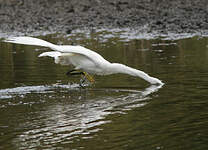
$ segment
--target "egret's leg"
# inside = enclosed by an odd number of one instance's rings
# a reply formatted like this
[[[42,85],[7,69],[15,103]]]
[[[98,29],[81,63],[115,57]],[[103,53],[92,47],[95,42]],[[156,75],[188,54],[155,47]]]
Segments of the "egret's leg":
[[[74,69],[69,71],[65,74],[68,76],[75,75],[84,75],[84,73]]]
[[[75,75],[83,75],[84,77],[84,78],[80,80],[80,84],[83,84],[86,80],[87,78],[88,82],[89,80],[92,85],[95,81],[93,77],[86,72],[84,72],[76,70],[75,71],[74,69],[69,71],[65,74],[68,76]]]
[[[83,89],[84,86],[83,85],[86,80],[86,79],[85,75],[84,77],[80,79],[80,84],[79,84]]]
[[[93,77],[86,72],[83,72],[84,75],[86,79],[87,79],[93,84],[95,81]]]

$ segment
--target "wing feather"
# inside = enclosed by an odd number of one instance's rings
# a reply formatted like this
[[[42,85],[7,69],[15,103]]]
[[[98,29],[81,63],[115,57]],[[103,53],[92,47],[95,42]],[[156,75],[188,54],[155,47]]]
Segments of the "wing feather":
[[[5,41],[5,42],[21,44],[30,45],[42,46],[50,48],[53,50],[63,53],[73,53],[82,55],[86,57],[92,61],[96,64],[98,65],[103,62],[109,62],[102,57],[102,56],[95,52],[91,50],[81,46],[63,45],[56,45],[49,42],[45,41],[44,40],[31,37],[27,37],[23,36],[24,37],[11,37],[3,41]],[[50,55],[58,54],[60,53],[46,53]],[[45,53],[44,55],[46,55]]]
[[[87,67],[92,66],[94,67],[96,64],[90,59],[84,55],[76,53],[63,53],[55,51],[56,52],[46,52],[42,53],[37,57],[44,57],[46,56],[54,58],[56,64],[66,65],[70,65],[70,64],[74,66],[78,69],[81,69],[86,68],[82,66],[89,66]]]

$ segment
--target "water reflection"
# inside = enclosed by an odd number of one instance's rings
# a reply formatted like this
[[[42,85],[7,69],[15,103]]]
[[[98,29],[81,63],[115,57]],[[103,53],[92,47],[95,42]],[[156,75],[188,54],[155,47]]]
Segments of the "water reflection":
[[[104,40],[96,34],[86,38],[81,35],[49,35],[40,38],[56,43],[69,44],[79,44],[94,50],[112,62],[119,62],[144,71],[151,75],[160,79],[166,84],[162,88],[152,86],[148,87],[147,83],[140,79],[124,75],[100,76],[95,76],[96,81],[96,85],[81,91],[78,85],[80,77],[67,78],[64,74],[71,68],[67,67],[61,67],[54,64],[52,58],[40,59],[36,57],[43,51],[47,51],[48,49],[29,46],[15,45],[0,43],[0,76],[1,80],[0,85],[0,149],[77,149],[138,149],[207,149],[207,113],[207,99],[208,75],[207,71],[208,61],[208,38],[200,38],[196,37],[178,40],[167,39],[169,38],[147,40],[143,39],[139,40],[126,40],[111,36]]]
[[[21,147],[21,149],[34,148],[38,147],[40,144],[44,147],[52,148],[58,143],[66,142],[68,143],[73,142],[73,138],[78,137],[76,136],[81,135],[85,138],[92,138],[91,133],[97,132],[101,130],[98,126],[105,123],[109,123],[111,121],[105,119],[107,115],[118,113],[125,113],[126,110],[130,110],[136,107],[140,107],[146,104],[148,102],[145,100],[149,99],[148,95],[156,91],[162,87],[162,85],[158,86],[153,85],[141,91],[124,89],[84,89],[83,94],[90,93],[91,92],[95,94],[100,93],[115,93],[115,92],[119,95],[114,97],[108,96],[103,96],[98,98],[90,99],[87,96],[80,98],[80,94],[76,99],[80,101],[68,104],[67,103],[70,99],[65,92],[65,97],[56,97],[56,101],[59,101],[60,99],[65,100],[66,104],[61,103],[52,105],[45,108],[45,110],[40,112],[26,122],[20,125],[22,126],[16,128],[22,128],[26,130],[20,133],[17,138],[15,138],[13,142],[14,144],[18,143],[17,147]],[[72,86],[68,85],[59,85],[59,88],[65,88],[61,91],[68,90],[72,90]],[[44,93],[43,95],[44,99],[50,100],[50,95],[48,98]],[[24,87],[22,92],[18,91],[20,94],[25,92]],[[46,87],[45,92],[49,90],[47,89],[53,87]],[[84,98],[84,102],[79,100]],[[77,86],[73,88],[77,90]],[[40,86],[36,87],[40,89]],[[75,99],[75,97],[72,98]]]

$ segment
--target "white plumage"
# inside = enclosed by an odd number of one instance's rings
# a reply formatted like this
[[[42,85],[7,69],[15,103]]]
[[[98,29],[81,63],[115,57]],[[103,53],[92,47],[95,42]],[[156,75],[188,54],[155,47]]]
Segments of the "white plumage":
[[[81,46],[61,45],[56,45],[43,40],[31,37],[13,37],[5,40],[5,42],[15,43],[19,44],[32,45],[42,46],[50,48],[55,51],[49,52],[45,52],[39,55],[39,57],[42,57],[47,56],[52,57],[55,59],[55,63],[63,65],[72,65],[74,66],[76,70],[82,70],[90,74],[105,75],[113,74],[118,73],[128,74],[129,75],[139,77],[143,79],[152,84],[164,84],[158,79],[150,76],[142,71],[132,68],[122,64],[116,63],[111,63],[103,58],[102,56],[95,52],[86,48]]]

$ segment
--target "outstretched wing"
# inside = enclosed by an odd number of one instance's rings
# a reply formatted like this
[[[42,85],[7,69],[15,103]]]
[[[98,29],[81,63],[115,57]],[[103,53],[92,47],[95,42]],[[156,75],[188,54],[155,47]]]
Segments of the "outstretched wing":
[[[81,69],[86,70],[91,68],[95,68],[96,66],[96,64],[90,59],[84,55],[76,53],[69,53],[53,52],[44,52],[39,55],[39,57],[43,57],[47,56],[55,58],[54,59],[56,64],[66,65],[70,65],[70,64],[76,67],[76,69]]]
[[[56,45],[53,44],[49,42],[45,41],[41,39],[30,37],[23,36],[21,37],[10,37],[4,40],[4,42],[12,43],[21,44],[28,45],[32,45],[39,46],[48,47],[54,50],[56,49]]]
[[[23,36],[24,37],[12,37],[5,40],[4,40],[5,42],[21,44],[30,45],[42,46],[50,48],[53,50],[63,53],[73,53],[82,55],[93,61],[94,63],[98,64],[103,62],[104,61],[108,62],[102,57],[102,56],[95,52],[84,47],[80,46],[76,46],[66,45],[67,46],[61,45],[56,45],[46,41],[39,39],[31,37],[27,37]]]
[[[45,57],[46,56],[53,57],[53,58],[61,56],[63,54],[60,52],[43,52],[45,53],[41,53],[38,57]]]

